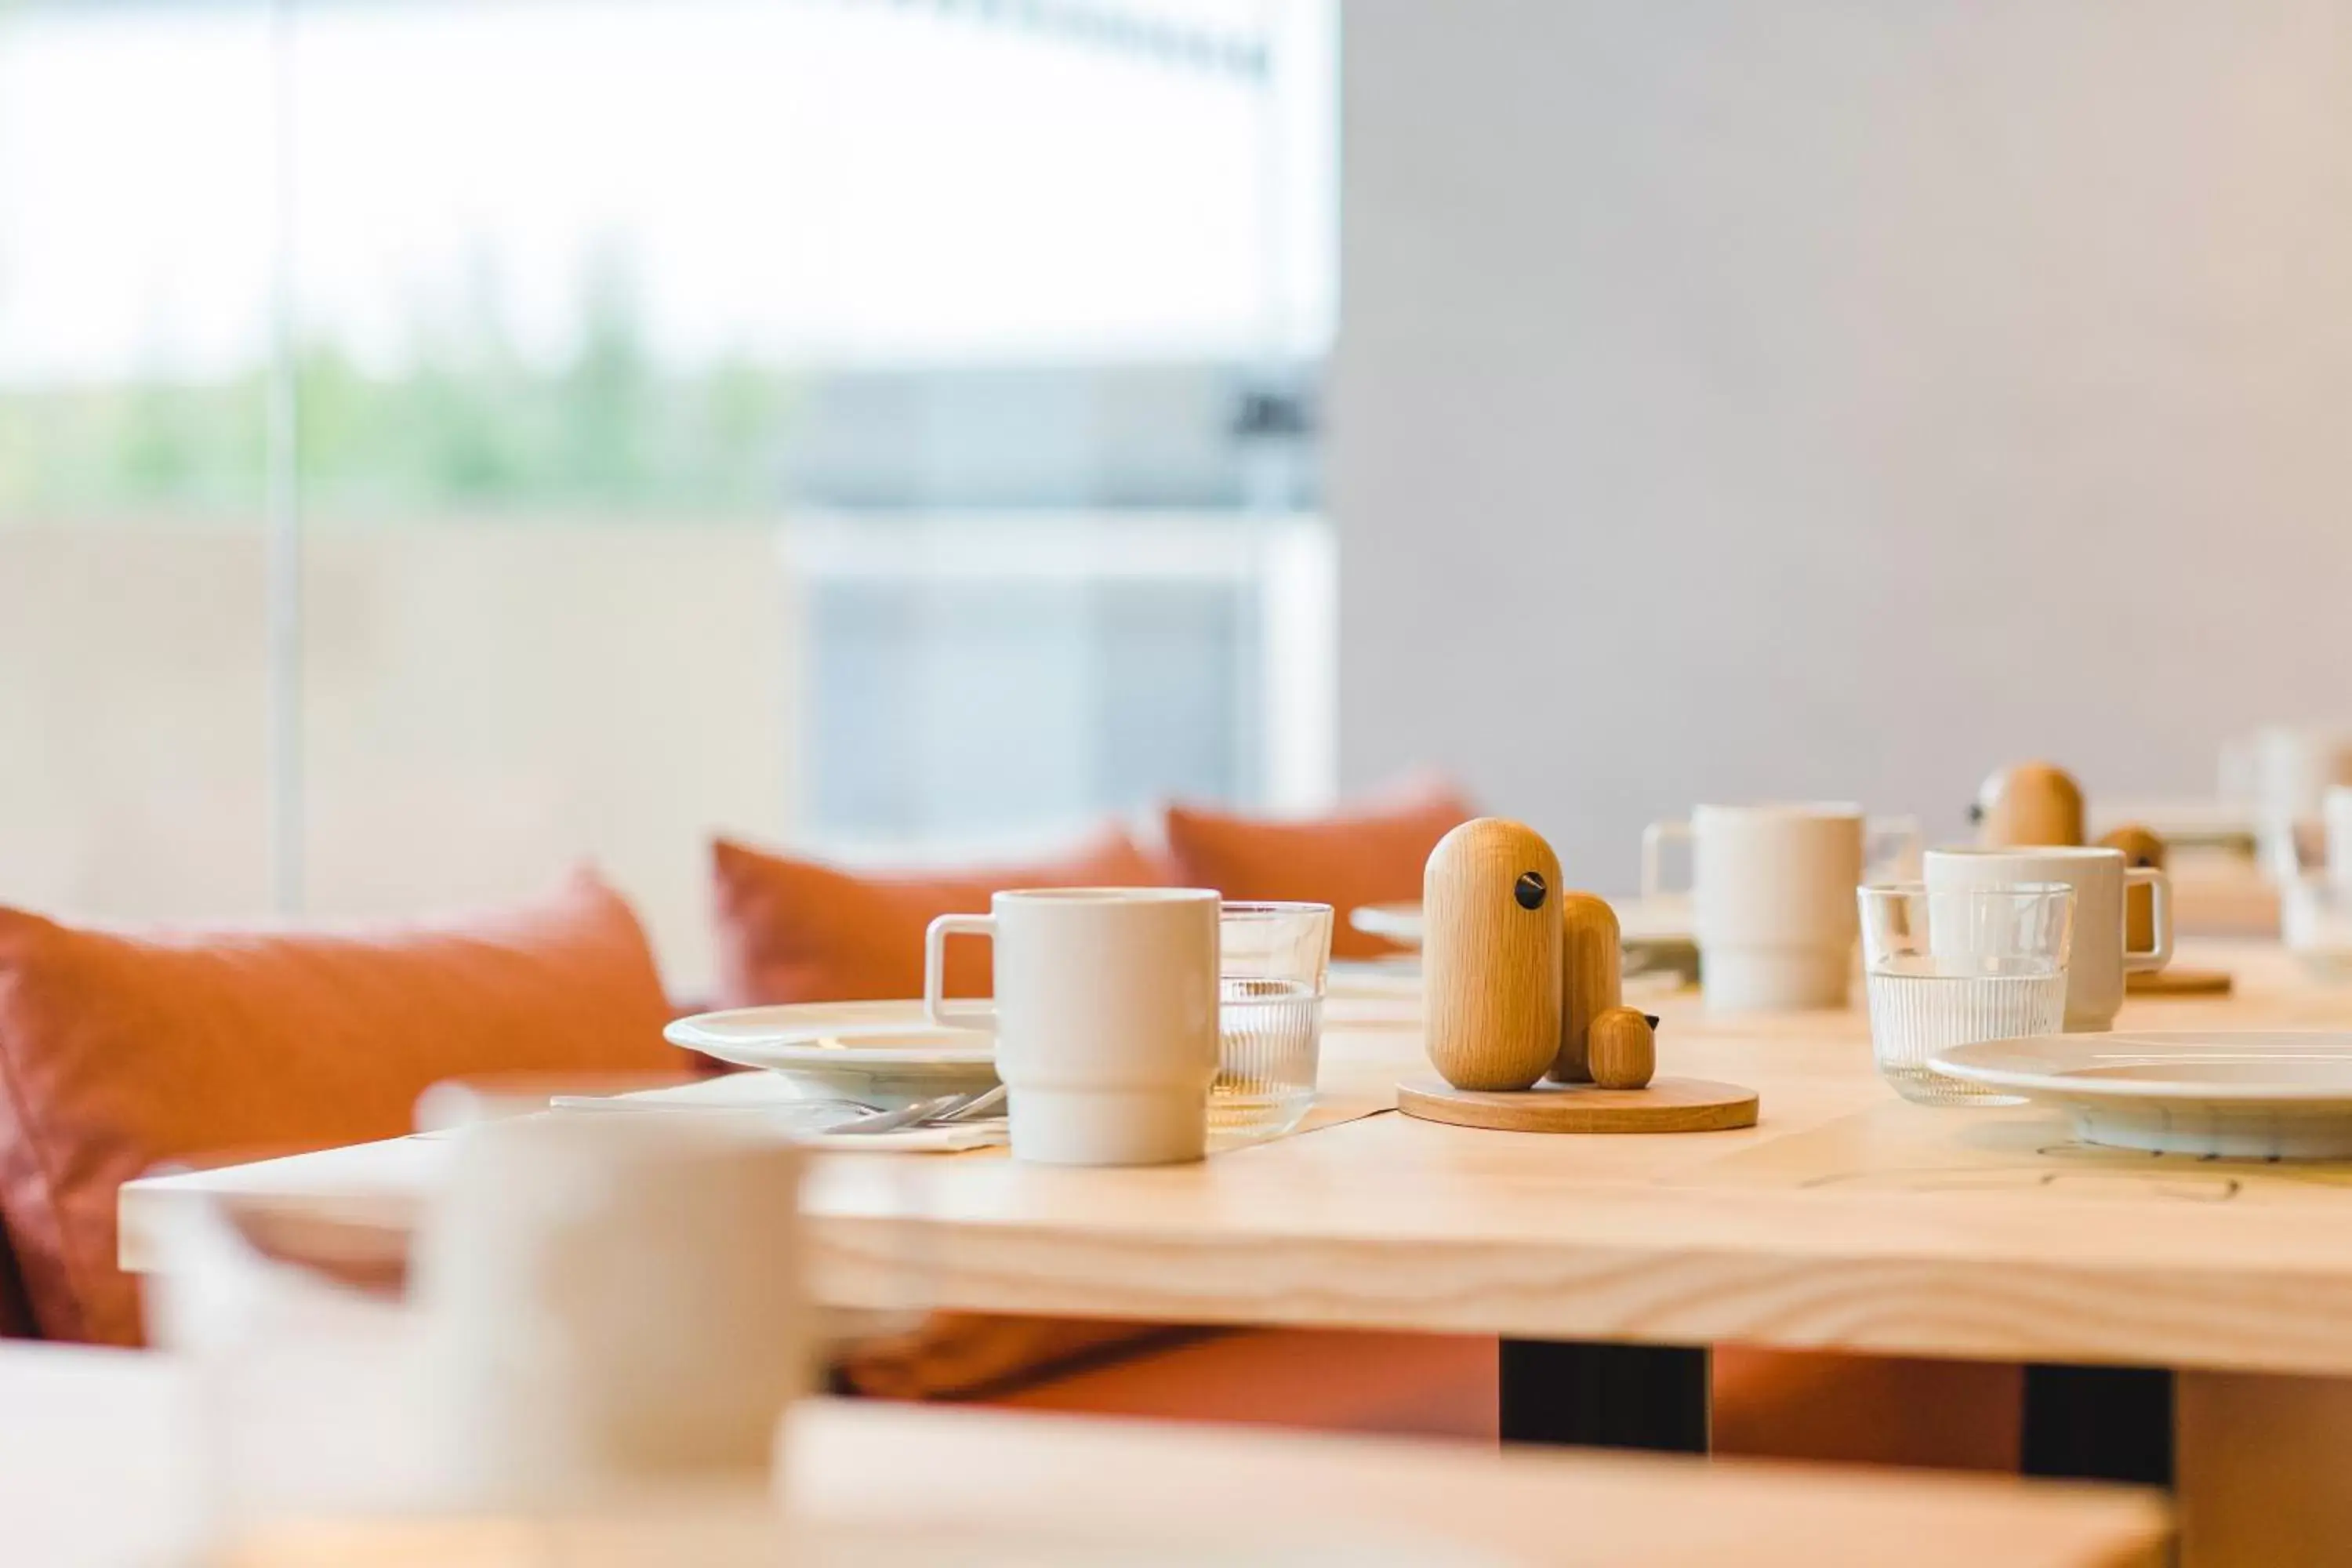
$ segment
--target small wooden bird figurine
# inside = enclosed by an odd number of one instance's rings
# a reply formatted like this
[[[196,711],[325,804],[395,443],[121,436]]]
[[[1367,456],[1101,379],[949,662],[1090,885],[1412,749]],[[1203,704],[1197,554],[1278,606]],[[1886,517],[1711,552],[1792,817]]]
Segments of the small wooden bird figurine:
[[[1425,1079],[1398,1084],[1396,1107],[1406,1117],[1454,1126],[1519,1133],[1692,1132],[1756,1125],[1759,1098],[1741,1086],[1693,1079],[1655,1079],[1655,1018],[1622,1005],[1618,924],[1610,906],[1593,895],[1562,891],[1558,857],[1538,834],[1518,823],[1487,817],[1461,825],[1439,841],[1424,868],[1423,961],[1427,1055],[1444,1083]]]
[[[1552,1067],[1561,1048],[1562,927],[1559,862],[1548,842],[1524,824],[1483,817],[1454,827],[1433,848],[1424,871],[1423,956],[1428,1056],[1440,1075],[1458,1090],[1527,1090]]]
[[[1615,1006],[1596,1015],[1590,1026],[1590,1063],[1592,1079],[1601,1088],[1619,1090],[1645,1089],[1655,1072],[1655,1017],[1630,1007]]]

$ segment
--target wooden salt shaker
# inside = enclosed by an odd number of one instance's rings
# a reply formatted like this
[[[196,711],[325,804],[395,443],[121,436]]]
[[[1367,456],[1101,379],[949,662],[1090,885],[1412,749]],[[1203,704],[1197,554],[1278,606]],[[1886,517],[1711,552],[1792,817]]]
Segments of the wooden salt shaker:
[[[1980,845],[1989,847],[2080,846],[2085,840],[2084,797],[2079,785],[2070,774],[2050,763],[2032,761],[1995,773],[1980,788],[1976,805]]]
[[[1561,1048],[1562,922],[1559,906],[1560,873],[1557,857],[1543,837],[1520,823],[1483,817],[1454,827],[1433,848],[1424,870],[1423,962],[1428,1057],[1442,1077],[1458,1089],[1514,1091],[1528,1089],[1552,1066]]]
[[[2102,846],[2122,850],[2128,868],[2164,868],[2168,852],[2163,839],[2146,826],[2135,824],[2117,826],[2100,840]],[[2132,886],[2126,889],[2126,947],[2135,952],[2147,952],[2155,946],[2154,923],[2154,889],[2147,886]]]
[[[1588,1031],[1596,1016],[1622,1003],[1622,944],[1619,921],[1608,901],[1590,892],[1568,891],[1560,899],[1563,936],[1563,973],[1559,1048],[1548,1076],[1558,1083],[1583,1083],[1593,1079],[1588,1063]]]

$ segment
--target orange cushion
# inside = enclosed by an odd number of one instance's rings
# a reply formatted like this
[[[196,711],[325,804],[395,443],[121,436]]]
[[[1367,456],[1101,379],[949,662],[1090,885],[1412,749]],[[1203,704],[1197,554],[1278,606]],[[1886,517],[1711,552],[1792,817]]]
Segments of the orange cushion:
[[[1499,1431],[1496,1342],[1490,1338],[1272,1329],[1214,1333],[1168,1342],[1111,1363],[1086,1364],[1016,1389],[983,1393],[986,1403],[1015,1407],[1135,1416],[1494,1440]],[[2014,1472],[2019,1450],[2022,1384],[2017,1366],[1718,1347],[1714,1356],[1713,1450],[1719,1454]]]
[[[1297,822],[1248,817],[1175,805],[1166,810],[1167,842],[1181,882],[1220,889],[1228,900],[1318,900],[1335,909],[1332,955],[1342,958],[1373,957],[1396,951],[1391,943],[1352,929],[1348,911],[1365,904],[1419,900],[1427,856],[1445,832],[1475,815],[1471,806],[1451,787],[1424,783],[1329,817]]]
[[[1311,1429],[1496,1441],[1498,1432],[1497,1350],[1494,1338],[1349,1331],[1263,1329],[1215,1333],[1169,1343],[1114,1363],[1087,1365],[1018,1390],[994,1394],[985,1403],[1012,1407],[1168,1419],[1276,1426]]]
[[[2018,1468],[2022,1425],[2022,1373],[2016,1364],[1879,1357],[1719,1346],[1713,1356],[1713,1447],[1719,1454],[1811,1460],[2005,1471]]]
[[[680,1062],[660,1036],[668,1013],[647,941],[625,902],[585,872],[543,902],[448,922],[345,931],[182,931],[135,935],[77,930],[26,912],[0,909],[0,1214],[16,1246],[34,1317],[45,1337],[132,1344],[142,1338],[137,1289],[115,1263],[117,1186],[160,1162],[225,1150],[347,1144],[405,1133],[417,1096],[433,1082],[464,1073],[525,1068],[655,1068]]]
[[[769,853],[722,838],[713,845],[718,928],[719,1006],[915,997],[922,991],[924,931],[933,917],[949,912],[986,912],[992,892],[1005,889],[1063,886],[1157,886],[1166,882],[1164,871],[1121,830],[1107,828],[1064,857],[1033,865],[971,868],[948,872],[860,872],[821,862]],[[987,995],[992,990],[989,944],[964,939],[948,946],[946,984],[951,995]]]
[[[845,1347],[835,1370],[848,1389],[870,1396],[904,1399],[966,1398],[1027,1384],[1043,1371],[1092,1363],[1113,1352],[1123,1362],[1141,1341],[1181,1335],[1187,1331],[1133,1321],[1031,1317],[961,1312],[932,1313],[912,1331],[868,1338]]]

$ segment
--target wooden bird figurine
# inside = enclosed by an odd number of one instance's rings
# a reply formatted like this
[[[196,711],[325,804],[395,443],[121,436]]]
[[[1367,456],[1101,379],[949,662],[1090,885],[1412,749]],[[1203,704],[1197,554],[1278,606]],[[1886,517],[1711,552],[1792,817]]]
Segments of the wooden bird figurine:
[[[2134,824],[2117,826],[2101,838],[2100,845],[2123,851],[2128,868],[2165,868],[2168,848],[2160,837],[2144,826]],[[2132,886],[2126,888],[2126,946],[2136,952],[2147,952],[2155,947],[2154,921],[2154,889],[2145,886]]]
[[[1980,787],[1973,813],[1979,826],[1979,841],[1985,847],[2080,846],[2085,838],[2084,795],[2074,778],[2050,763],[2030,762],[1997,772]]]
[[[1601,1089],[1637,1089],[1648,1087],[1655,1071],[1654,1017],[1630,1007],[1619,1006],[1605,1010],[1592,1019],[1590,1029],[1590,1060],[1592,1079]]]
[[[1563,936],[1563,973],[1559,1049],[1548,1076],[1558,1083],[1580,1083],[1592,1081],[1588,1061],[1588,1030],[1595,1016],[1622,1003],[1622,944],[1619,920],[1607,900],[1589,892],[1568,891],[1560,899]]]
[[[1427,1054],[1439,1074],[1457,1089],[1517,1091],[1529,1089],[1551,1068],[1560,1050],[1563,928],[1559,908],[1560,871],[1556,854],[1541,836],[1518,822],[1483,817],[1458,826],[1439,841],[1426,863],[1423,888],[1423,964]]]

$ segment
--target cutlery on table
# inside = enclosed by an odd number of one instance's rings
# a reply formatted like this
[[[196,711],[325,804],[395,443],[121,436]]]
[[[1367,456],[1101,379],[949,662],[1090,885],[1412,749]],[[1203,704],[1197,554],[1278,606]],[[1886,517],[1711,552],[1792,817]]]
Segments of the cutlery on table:
[[[971,1098],[969,1103],[940,1115],[936,1120],[940,1122],[961,1122],[1000,1113],[1008,1093],[1006,1086],[1000,1084]]]
[[[979,1093],[959,1092],[918,1101],[895,1110],[881,1112],[826,1130],[825,1135],[860,1135],[893,1131],[958,1121],[995,1106],[1004,1098],[1004,1087],[1001,1085]]]

